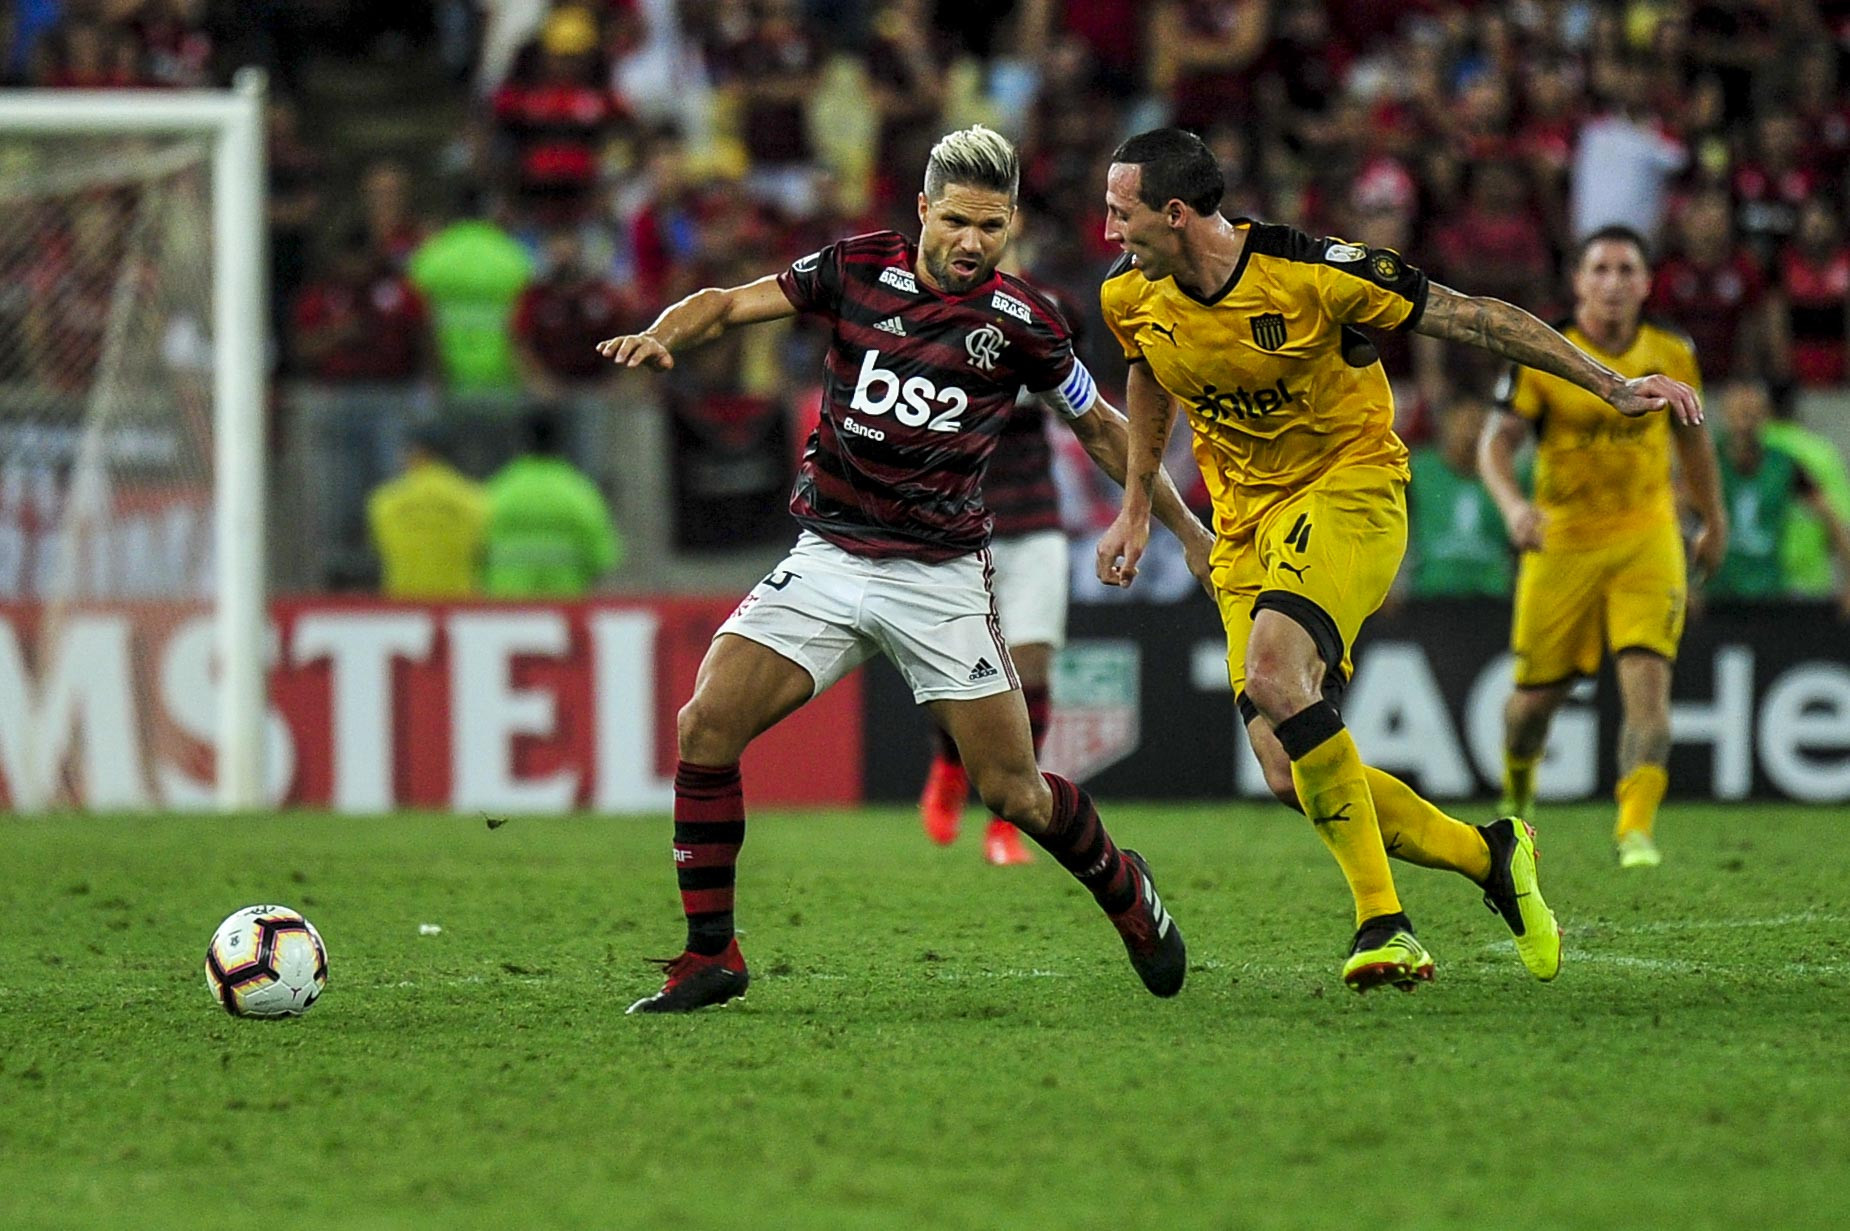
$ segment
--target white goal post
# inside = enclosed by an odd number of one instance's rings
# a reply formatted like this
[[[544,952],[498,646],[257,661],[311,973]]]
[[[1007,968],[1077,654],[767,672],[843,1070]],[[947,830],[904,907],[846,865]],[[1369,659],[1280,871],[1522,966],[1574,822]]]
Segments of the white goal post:
[[[264,77],[257,70],[244,70],[227,91],[0,91],[0,138],[190,137],[210,143],[210,365],[211,369],[213,602],[218,669],[215,756],[215,799],[222,811],[258,807],[263,796],[266,671],[264,428],[266,345],[268,313],[265,219]]]

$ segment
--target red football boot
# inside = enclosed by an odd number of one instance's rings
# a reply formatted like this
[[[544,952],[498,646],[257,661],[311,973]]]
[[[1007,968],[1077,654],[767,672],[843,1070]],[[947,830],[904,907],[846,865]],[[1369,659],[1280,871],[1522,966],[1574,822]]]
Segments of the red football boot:
[[[969,789],[967,774],[962,764],[934,758],[921,794],[919,805],[922,824],[927,836],[937,845],[951,845],[958,836]]]

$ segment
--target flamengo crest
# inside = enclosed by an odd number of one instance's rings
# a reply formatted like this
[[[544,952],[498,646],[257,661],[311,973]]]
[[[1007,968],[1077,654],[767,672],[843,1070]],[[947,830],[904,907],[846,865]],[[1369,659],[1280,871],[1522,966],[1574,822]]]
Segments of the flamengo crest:
[[[972,366],[987,373],[993,369],[1006,343],[1004,333],[995,325],[985,325],[972,331],[965,337],[965,347]]]

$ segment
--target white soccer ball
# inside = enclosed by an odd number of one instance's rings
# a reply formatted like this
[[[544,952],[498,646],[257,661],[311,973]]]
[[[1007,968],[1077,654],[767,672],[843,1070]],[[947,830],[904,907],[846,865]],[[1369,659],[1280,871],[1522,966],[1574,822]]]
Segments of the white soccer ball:
[[[216,1001],[233,1016],[268,1018],[299,1016],[312,1007],[326,986],[328,971],[326,948],[318,932],[299,912],[278,905],[254,905],[237,911],[225,919],[213,934],[206,957],[207,986]]]

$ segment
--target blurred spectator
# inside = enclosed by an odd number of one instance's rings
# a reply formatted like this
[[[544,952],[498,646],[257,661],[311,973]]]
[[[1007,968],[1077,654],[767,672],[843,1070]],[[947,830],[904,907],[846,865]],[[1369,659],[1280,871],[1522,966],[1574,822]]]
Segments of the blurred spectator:
[[[799,0],[759,0],[758,14],[748,25],[724,27],[711,59],[725,94],[736,100],[740,115],[740,135],[749,158],[748,189],[759,199],[794,217],[808,212],[813,170],[807,119],[810,98],[817,85],[822,56],[819,42],[803,22]]]
[[[124,211],[116,198],[94,194],[74,199],[61,229],[47,236],[28,275],[33,308],[24,317],[26,355],[39,380],[51,388],[72,392],[88,390],[101,358],[124,253]]]
[[[1826,183],[1842,184],[1844,175],[1850,168],[1850,101],[1840,89],[1837,53],[1829,46],[1813,45],[1803,50],[1794,69],[1791,104],[1803,130],[1802,145]],[[1850,16],[1850,5],[1845,5],[1844,12]]]
[[[430,319],[421,295],[378,251],[365,231],[354,229],[336,241],[324,273],[303,285],[294,302],[289,333],[297,365],[307,377],[328,384],[412,382],[433,375]]]
[[[1846,381],[1846,340],[1850,330],[1850,243],[1846,245],[1840,213],[1821,196],[1808,199],[1800,209],[1795,240],[1783,250],[1778,263],[1778,289],[1789,339],[1791,375],[1800,385],[1813,388],[1841,385]]]
[[[643,323],[632,319],[637,310],[616,286],[587,267],[578,230],[560,226],[548,236],[542,275],[523,291],[516,305],[512,327],[516,353],[525,390],[543,401],[564,395],[569,384],[608,377],[615,368],[594,349],[596,343]]]
[[[288,312],[306,275],[314,228],[324,209],[325,160],[319,149],[301,135],[298,110],[287,98],[272,96],[266,111],[268,191],[265,198],[269,231],[270,281],[272,335],[286,365],[292,340],[287,333]]]
[[[512,75],[494,94],[493,111],[501,137],[511,146],[512,186],[522,212],[544,224],[579,220],[591,206],[599,177],[602,149],[626,114],[608,86],[608,71],[600,56],[600,35],[595,18],[584,8],[568,4],[552,11],[543,25],[537,47],[525,50]]]
[[[1414,478],[1408,489],[1411,593],[1414,597],[1505,597],[1511,593],[1513,575],[1511,553],[1502,518],[1477,472],[1477,443],[1489,411],[1488,403],[1479,395],[1460,395],[1438,417],[1437,442],[1412,450],[1410,463]]]
[[[1753,141],[1745,158],[1735,168],[1732,185],[1738,203],[1738,225],[1744,238],[1763,259],[1769,259],[1797,232],[1799,208],[1822,187],[1819,174],[1802,160],[1803,132],[1797,115],[1781,110],[1762,115],[1752,125]]]
[[[1614,61],[1603,66],[1607,109],[1582,125],[1578,134],[1573,166],[1570,215],[1573,237],[1583,236],[1607,224],[1627,225],[1655,242],[1663,219],[1666,181],[1687,164],[1687,150],[1642,106],[1647,80],[1643,66],[1631,61]]]
[[[17,0],[12,4],[0,9],[0,40],[4,40],[6,58],[0,78],[8,86],[26,82],[34,76],[37,65],[43,62],[37,57],[40,42],[56,25],[61,13],[62,0]]]
[[[1850,525],[1850,470],[1844,455],[1833,441],[1784,416],[1776,405],[1774,417],[1760,430],[1767,447],[1781,450],[1795,460],[1837,518]],[[1802,505],[1788,521],[1781,549],[1786,575],[1795,593],[1807,597],[1825,597],[1837,591],[1831,569],[1829,536],[1823,519]]]
[[[1766,358],[1777,337],[1766,280],[1756,259],[1734,239],[1731,201],[1725,189],[1709,187],[1686,200],[1675,215],[1671,251],[1658,267],[1649,308],[1691,337],[1705,377],[1712,382],[1766,374],[1769,365]]]
[[[144,0],[130,23],[144,52],[146,76],[149,84],[181,88],[196,88],[209,85],[214,43],[206,25],[206,0]]]
[[[621,551],[605,500],[594,483],[564,456],[563,424],[558,410],[544,408],[534,411],[527,420],[527,451],[492,476],[486,486],[488,506],[484,592],[490,596],[513,598],[567,598],[581,596],[620,561]]]
[[[374,251],[382,255],[394,269],[403,270],[412,253],[425,239],[428,228],[426,221],[415,211],[411,175],[403,163],[393,159],[381,159],[368,166],[360,181],[360,207],[365,228]]]
[[[1717,455],[1729,527],[1728,545],[1721,566],[1707,583],[1705,592],[1714,599],[1762,601],[1788,597],[1795,588],[1782,552],[1788,524],[1797,508],[1804,505],[1822,524],[1838,567],[1837,604],[1842,617],[1850,620],[1850,531],[1794,459],[1763,439],[1772,404],[1763,384],[1736,381],[1723,388],[1720,400],[1725,430]],[[1815,562],[1829,568],[1829,559]]]
[[[371,541],[381,563],[380,592],[389,598],[431,600],[464,598],[478,593],[487,505],[482,487],[453,468],[444,456],[446,435],[433,424],[413,431],[405,445],[403,473],[374,490],[368,500],[368,524]]]
[[[105,89],[130,88],[148,84],[142,72],[140,49],[132,34],[122,27],[72,14],[42,38],[37,48],[38,65],[34,73],[35,84],[48,88],[71,89]]]
[[[939,114],[944,98],[943,75],[929,39],[929,15],[926,0],[885,0],[873,21],[873,36],[867,52],[867,76],[873,105],[879,116],[875,161],[877,199],[883,202],[911,202],[917,190],[912,183],[940,133]]]
[[[510,328],[514,304],[532,277],[532,262],[525,249],[494,219],[463,216],[439,230],[414,251],[407,266],[409,280],[422,292],[432,314],[441,370],[451,392],[468,394],[512,391],[520,387]]]
[[[1476,287],[1478,292],[1538,311],[1549,297],[1553,258],[1536,211],[1530,203],[1527,183],[1516,164],[1499,158],[1474,164],[1467,177],[1468,187],[1465,207],[1440,223],[1435,248],[1444,281]]]
[[[1253,67],[1266,48],[1273,24],[1273,0],[1159,0],[1151,13],[1149,80],[1152,91],[1169,105],[1171,123],[1199,132],[1218,122],[1249,123],[1257,119]]]

